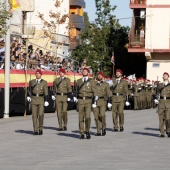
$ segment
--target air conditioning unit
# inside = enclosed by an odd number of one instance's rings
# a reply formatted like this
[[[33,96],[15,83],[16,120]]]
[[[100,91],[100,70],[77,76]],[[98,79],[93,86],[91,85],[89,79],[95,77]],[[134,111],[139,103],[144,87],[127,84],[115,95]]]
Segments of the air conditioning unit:
[[[35,33],[35,27],[33,26],[28,26],[24,27],[24,34],[29,35],[34,35]]]
[[[33,26],[25,26],[24,29],[23,33],[22,38],[33,38],[33,37],[35,33],[35,27]]]

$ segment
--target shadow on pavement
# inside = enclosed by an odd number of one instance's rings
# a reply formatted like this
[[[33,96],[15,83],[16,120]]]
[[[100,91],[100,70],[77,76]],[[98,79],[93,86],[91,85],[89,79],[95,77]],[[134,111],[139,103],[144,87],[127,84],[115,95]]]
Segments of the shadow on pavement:
[[[14,132],[19,133],[23,133],[31,135],[33,135],[33,131],[21,130],[17,130]]]
[[[81,133],[77,130],[71,131],[74,133],[79,133],[79,134]],[[90,135],[94,135],[94,137],[96,133],[95,132],[91,132],[90,130]]]
[[[143,129],[148,130],[159,131],[159,128],[151,128],[147,127]]]
[[[57,135],[62,136],[68,137],[75,138],[79,139],[79,135],[75,134],[63,133],[57,133]]]
[[[147,136],[159,137],[159,134],[156,134],[144,132],[139,132],[135,131],[131,133],[134,134],[135,134]]]
[[[56,130],[54,131],[58,130],[58,128],[49,126],[43,126],[44,129]]]

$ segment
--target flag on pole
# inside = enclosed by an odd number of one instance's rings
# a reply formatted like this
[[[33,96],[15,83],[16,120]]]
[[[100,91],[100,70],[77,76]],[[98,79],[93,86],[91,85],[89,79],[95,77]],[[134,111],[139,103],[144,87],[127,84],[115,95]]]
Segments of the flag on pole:
[[[115,65],[115,61],[114,52],[112,52],[111,62]]]
[[[16,9],[20,8],[20,2],[19,4],[18,0],[9,0],[9,2],[11,6],[11,11],[18,10]]]

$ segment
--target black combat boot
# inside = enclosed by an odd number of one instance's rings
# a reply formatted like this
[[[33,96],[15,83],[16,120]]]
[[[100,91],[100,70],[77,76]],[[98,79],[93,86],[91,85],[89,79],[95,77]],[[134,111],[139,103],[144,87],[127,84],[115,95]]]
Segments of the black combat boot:
[[[94,135],[97,136],[101,136],[101,133],[98,133],[98,132]]]
[[[38,132],[34,132],[33,135],[39,135],[39,133]]]
[[[120,127],[120,132],[123,132],[124,130],[124,128],[122,127]]]
[[[81,134],[79,139],[85,139],[84,134]]]
[[[106,129],[103,129],[102,132],[102,136],[105,136],[106,134]]]
[[[43,131],[41,129],[39,132],[39,135],[42,135],[43,133]]]
[[[89,132],[86,132],[86,139],[90,139],[91,137]]]

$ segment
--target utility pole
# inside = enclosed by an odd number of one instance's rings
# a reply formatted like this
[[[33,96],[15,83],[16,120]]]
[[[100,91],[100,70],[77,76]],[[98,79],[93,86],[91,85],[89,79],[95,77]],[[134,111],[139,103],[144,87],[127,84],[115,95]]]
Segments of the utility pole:
[[[9,103],[10,97],[9,99],[10,94],[10,90],[9,92],[10,86],[10,18],[8,19],[6,19],[6,23],[7,31],[5,38],[5,86],[4,90],[5,88],[4,99],[5,103],[4,110],[4,118],[9,118]],[[8,2],[8,0],[6,0],[6,11],[10,11],[10,6]]]

